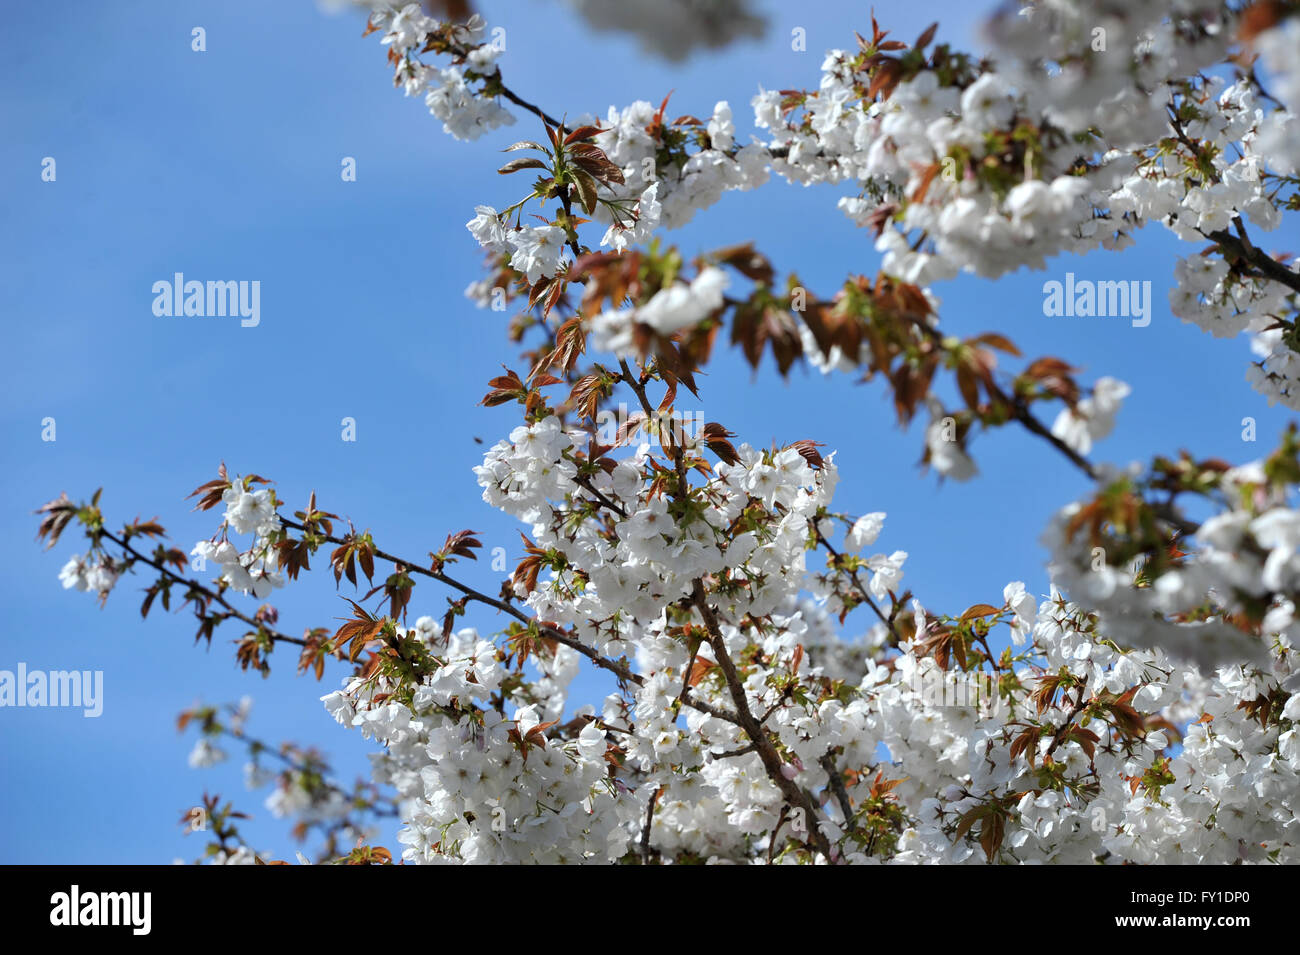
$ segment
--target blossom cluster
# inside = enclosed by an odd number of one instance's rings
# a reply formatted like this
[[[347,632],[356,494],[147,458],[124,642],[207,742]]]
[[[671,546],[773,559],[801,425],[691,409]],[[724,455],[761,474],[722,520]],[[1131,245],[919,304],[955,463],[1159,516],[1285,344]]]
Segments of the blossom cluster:
[[[437,19],[424,15],[418,3],[409,3],[399,9],[383,8],[373,11],[370,22],[373,28],[384,30],[382,42],[389,47],[391,59],[396,63],[395,82],[410,97],[422,96],[431,114],[443,122],[443,130],[458,140],[472,141],[495,129],[515,123],[515,117],[493,96],[485,92],[485,83],[498,71],[495,63],[500,51],[485,40],[486,24],[477,14],[464,24],[451,27],[446,41],[453,49],[465,51],[461,63],[443,68],[429,67],[417,57],[431,36],[444,26]]]
[[[800,184],[854,184],[859,191],[838,201],[855,223],[874,232],[885,273],[926,287],[964,271],[991,278],[1025,267],[1041,269],[1054,254],[1128,247],[1143,224],[1159,221],[1184,241],[1202,243],[1244,223],[1272,232],[1295,193],[1296,73],[1300,28],[1290,17],[1240,43],[1240,24],[1230,7],[1205,0],[1158,0],[1105,7],[1072,2],[1028,4],[1020,16],[995,15],[986,30],[996,56],[982,63],[942,46],[921,60],[884,57],[883,32],[860,50],[832,50],[824,59],[820,84],[814,92],[763,91],[753,99],[754,124],[767,138],[741,143],[729,104],[719,101],[708,121],[685,117],[672,123],[648,101],[609,111],[596,142],[623,171],[624,184],[601,186],[608,198],[640,203],[644,220],[632,233],[603,207],[596,217],[611,224],[601,243],[621,248],[643,240],[656,225],[675,229],[729,191],[757,188],[773,173]],[[1220,336],[1251,333],[1259,358],[1248,377],[1267,396],[1294,406],[1289,342],[1279,341],[1275,326],[1296,314],[1300,272],[1293,261],[1284,264],[1288,279],[1230,265],[1227,248],[1217,256],[1194,255],[1178,264],[1169,296],[1172,313]],[[1211,71],[1241,45],[1258,54],[1275,88],[1266,95],[1253,73],[1231,80]],[[588,113],[578,123],[599,122]]]
[[[1289,647],[1300,632],[1293,624],[1300,581],[1300,512],[1290,506],[1264,461],[1218,471],[1217,467],[1201,471],[1198,478],[1227,506],[1195,526],[1169,512],[1143,517],[1140,500],[1141,476],[1137,467],[1102,474],[1097,499],[1073,502],[1057,513],[1042,538],[1050,552],[1052,581],[1095,612],[1106,631],[1123,635],[1126,644],[1161,648],[1174,657],[1212,667],[1235,661],[1260,663],[1268,658],[1271,639]],[[1152,554],[1151,540],[1141,538],[1162,524],[1173,545],[1162,554]],[[1194,536],[1194,549],[1181,539]]]
[[[554,417],[521,428],[487,453],[479,475],[486,500],[529,524],[552,569],[548,579],[515,588],[538,618],[555,622],[605,658],[631,658],[643,682],[597,707],[578,706],[559,738],[537,733],[561,719],[580,655],[564,645],[537,658],[538,678],[508,686],[502,651],[471,629],[442,637],[432,618],[421,618],[410,633],[438,657],[438,666],[414,688],[358,677],[325,699],[336,720],[386,744],[375,771],[403,796],[404,858],[409,862],[613,861],[635,851],[653,798],[649,843],[666,859],[715,861],[798,860],[786,799],[736,725],[707,711],[729,703],[723,681],[682,679],[718,667],[706,642],[694,656],[681,633],[708,623],[679,609],[698,579],[710,580],[709,600],[723,644],[740,665],[748,708],[764,716],[791,782],[827,796],[816,824],[832,843],[825,861],[1010,862],[1295,861],[1300,759],[1295,724],[1300,712],[1290,609],[1272,611],[1253,650],[1221,645],[1200,628],[1152,650],[1124,645],[1144,630],[1130,618],[1112,623],[1101,590],[1119,588],[1105,567],[1090,582],[1061,573],[1100,616],[1053,593],[1039,604],[1019,582],[1007,586],[1002,605],[978,610],[1009,627],[1012,650],[970,668],[935,650],[951,640],[955,623],[912,603],[905,638],[892,641],[883,621],[846,645],[833,622],[851,605],[839,575],[809,567],[807,541],[836,534],[827,508],[839,475],[832,460],[815,469],[794,449],[763,453],[742,446],[738,461],[688,492],[685,507],[653,497],[649,447],[642,447],[584,488],[574,481],[585,431],[564,432]],[[883,531],[885,514],[844,521],[843,552],[863,573],[864,594],[887,603],[900,586],[906,553],[864,555]],[[1206,525],[1204,565],[1226,574],[1241,560],[1223,535],[1241,520],[1226,516]],[[1284,548],[1283,516],[1267,510],[1250,525],[1256,538]],[[1263,577],[1294,573],[1275,549]],[[831,793],[833,772],[855,812],[847,817]],[[1201,570],[1187,567],[1187,589],[1208,586]],[[1253,470],[1226,474],[1225,486],[1243,486]],[[503,714],[488,703],[499,692],[514,705]],[[1244,566],[1238,577],[1258,580],[1262,569]],[[722,527],[748,527],[728,540]],[[1189,648],[1203,665],[1186,665]]]
[[[284,575],[280,573],[278,557],[272,547],[274,534],[280,530],[280,520],[275,508],[274,494],[270,489],[251,490],[235,484],[224,491],[222,500],[226,507],[221,531],[212,539],[198,542],[191,551],[191,556],[204,564],[209,560],[221,567],[220,579],[238,591],[264,600],[275,588],[284,586]],[[254,542],[243,552],[229,541],[228,534],[232,531],[237,534],[253,534]]]
[[[112,590],[118,579],[120,572],[117,565],[112,558],[106,555],[87,554],[75,556],[69,559],[60,572],[59,578],[65,589],[75,589],[82,592],[93,592],[104,597]]]
[[[494,597],[451,578],[448,566],[481,545],[465,530],[422,565],[392,557],[312,504],[289,520],[262,478],[209,481],[202,507],[226,506],[220,530],[190,553],[219,567],[219,592],[191,588],[189,599],[253,626],[238,650],[246,667],[284,638],[302,646],[301,671],[344,659],[355,668],[322,702],[338,723],[377,743],[371,780],[396,792],[403,860],[423,864],[504,862],[947,863],[1300,862],[1300,673],[1295,650],[1300,582],[1300,515],[1287,496],[1300,479],[1300,442],[1251,465],[1157,459],[1149,475],[1085,460],[1113,428],[1130,385],[1104,375],[1084,394],[1061,359],[1039,359],[1003,391],[990,349],[1019,354],[1001,334],[960,341],[940,333],[932,284],[964,272],[995,278],[1058,254],[1123,249],[1148,221],[1204,248],[1175,265],[1172,313],[1218,336],[1253,335],[1252,383],[1270,398],[1300,409],[1294,332],[1300,260],[1273,258],[1254,245],[1249,230],[1273,231],[1296,202],[1297,17],[1248,25],[1227,5],[1206,0],[1049,1],[989,21],[993,56],[977,61],[924,34],[909,47],[879,30],[825,56],[815,91],[761,91],[751,103],[760,139],[742,143],[728,102],[697,118],[646,101],[559,121],[508,92],[483,20],[443,24],[412,4],[371,13],[400,87],[424,100],[452,136],[470,140],[514,120],[502,97],[539,116],[550,141],[509,147],[545,155],[512,160],[499,171],[545,170],[526,198],[501,210],[484,202],[466,224],[505,286],[529,291],[527,330],[542,333],[526,379],[508,370],[483,403],[518,402],[524,419],[474,469],[483,500],[524,527],[525,555]],[[1043,534],[1051,560],[1042,595],[1013,580],[997,600],[944,615],[904,587],[909,552],[887,542],[886,514],[834,511],[839,466],[811,440],[754,448],[715,422],[653,443],[636,436],[690,389],[728,307],[787,361],[802,351],[817,368],[889,376],[901,421],[927,409],[925,463],[953,481],[977,475],[966,444],[971,427],[1017,420],[1097,480],[1096,494],[1062,508]],[[770,265],[748,247],[700,258],[691,277],[652,244],[658,230],[679,227],[727,193],[761,187],[771,178],[847,188],[838,206],[873,237],[882,277],[849,281],[835,301],[794,304],[796,285],[778,293]],[[223,596],[226,588],[264,600],[328,543],[336,583],[361,571],[373,586],[338,632],[274,633],[275,611],[242,617]],[[94,549],[64,566],[64,586],[106,594],[131,566],[153,566],[165,595],[184,553],[107,555],[97,505],[79,509],[65,498],[46,505],[42,537],[80,516]],[[348,795],[317,785],[311,761],[279,775],[270,810],[352,836]],[[605,445],[593,425],[601,405],[626,386],[642,409]],[[409,616],[415,575],[453,588],[445,617]],[[928,388],[939,367],[953,368],[966,408],[951,414]],[[478,602],[510,620],[496,636],[455,622]],[[578,0],[592,17],[627,27],[641,7]],[[190,762],[205,766],[224,757],[211,713]],[[611,683],[598,704],[570,693],[586,665]],[[671,29],[645,42],[675,57],[697,40]],[[1030,410],[1044,396],[1066,404],[1049,430]],[[1204,521],[1184,517],[1180,494],[1214,505]],[[1242,52],[1257,51],[1274,89],[1243,66]],[[577,363],[587,349],[613,355],[619,369]],[[222,838],[218,862],[258,861]],[[694,10],[746,14],[740,0],[715,0]],[[596,255],[578,228],[591,220],[605,229]],[[737,272],[754,285],[744,302],[727,298]],[[522,206],[536,199],[544,222],[524,225]],[[758,29],[741,17],[717,39]],[[565,295],[570,282],[586,285],[578,307]],[[375,558],[395,566],[374,585]],[[501,284],[471,286],[479,300]]]
[[[1197,550],[1167,567],[1107,559],[1098,539],[1115,531],[1080,502],[1063,510],[1044,536],[1053,555],[1051,593],[1041,604],[1017,581],[1002,601],[946,618],[901,595],[906,552],[865,553],[883,532],[883,513],[848,519],[830,510],[839,469],[807,444],[761,451],[744,444],[703,467],[708,435],[686,436],[661,456],[647,443],[614,460],[586,429],[542,411],[488,451],[476,471],[485,501],[529,526],[528,557],[510,580],[511,597],[533,622],[501,647],[472,629],[454,631],[425,616],[390,638],[421,666],[413,677],[366,671],[324,699],[335,719],[385,744],[374,771],[401,796],[406,861],[612,861],[636,855],[680,861],[1021,862],[1290,861],[1295,858],[1297,680],[1293,647],[1295,513],[1268,495],[1258,465],[1226,472],[1215,486],[1234,505],[1197,529]],[[751,103],[763,141],[740,142],[730,105],[674,120],[648,101],[573,120],[620,175],[601,179],[593,216],[607,227],[600,244],[620,252],[775,174],[798,184],[851,184],[839,207],[874,236],[884,273],[923,288],[964,271],[993,278],[1066,252],[1124,248],[1149,220],[1194,243],[1251,226],[1275,229],[1288,188],[1293,21],[1254,38],[1281,83],[1281,107],[1267,108],[1253,74],[1230,81],[1208,72],[1230,53],[1238,24],[1226,6],[1193,0],[1097,6],[1063,0],[990,21],[995,58],[980,63],[922,36],[904,58],[876,26],[857,51],[831,51],[815,92],[761,91]],[[1178,263],[1172,311],[1217,335],[1254,334],[1263,359],[1252,374],[1266,394],[1289,398],[1289,346],[1276,322],[1295,308],[1293,288],[1223,247]],[[723,305],[727,273],[707,264],[690,281],[675,274],[640,300],[617,300],[584,318],[592,347],[630,361],[645,357],[644,332],[668,342],[698,328]],[[563,274],[565,247],[581,252],[571,220],[526,226],[483,204],[467,228],[492,256],[532,288]],[[1077,456],[1108,434],[1130,386],[1105,376],[1058,415],[1050,435]],[[942,405],[928,396],[927,462],[944,476],[965,480],[977,472]],[[411,14],[373,20],[420,91],[428,74],[413,56],[437,27]],[[620,692],[570,711],[567,688],[585,657],[619,674]],[[861,356],[823,348],[796,308],[795,333],[822,370],[857,368]],[[472,76],[496,69],[478,34],[447,43]],[[848,615],[867,607],[878,617],[855,641],[840,638]],[[998,656],[986,641],[994,626],[1007,626],[1012,646]],[[1262,600],[1268,605],[1252,628],[1239,620]],[[948,688],[979,688],[954,702]]]

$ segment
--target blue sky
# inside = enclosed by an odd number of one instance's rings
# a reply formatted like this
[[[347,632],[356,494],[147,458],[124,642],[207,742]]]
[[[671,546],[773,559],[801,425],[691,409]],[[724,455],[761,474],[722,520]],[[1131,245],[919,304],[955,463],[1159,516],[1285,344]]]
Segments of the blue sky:
[[[515,424],[514,408],[478,408],[488,378],[516,357],[499,314],[476,311],[461,294],[480,274],[480,251],[462,226],[479,202],[505,207],[520,184],[495,175],[501,146],[541,132],[532,117],[473,145],[451,141],[420,104],[392,90],[382,48],[356,15],[325,16],[310,2],[75,2],[63,9],[78,31],[52,55],[44,8],[30,3],[8,11],[1,41],[0,286],[4,461],[0,524],[11,547],[0,555],[6,623],[0,634],[0,668],[103,670],[106,708],[97,720],[73,710],[0,709],[0,862],[166,862],[198,851],[176,822],[205,789],[232,798],[255,818],[245,826],[256,846],[284,856],[295,846],[239,778],[240,760],[203,772],[185,765],[194,736],[176,733],[175,714],[194,703],[255,698],[252,734],[320,746],[347,780],[365,768],[366,743],[335,725],[317,701],[332,685],[294,676],[294,654],[277,652],[269,680],[238,671],[227,630],[209,648],[193,645],[190,617],[155,613],[141,624],[137,580],[123,581],[102,612],[90,596],[62,591],[56,573],[79,544],[72,536],[49,554],[33,542],[35,507],[64,490],[79,499],[104,486],[103,506],[113,522],[157,514],[185,550],[215,530],[214,514],[193,514],[183,496],[226,463],[233,471],[271,476],[294,509],[315,489],[320,505],[371,529],[384,550],[420,557],[466,526],[519,559],[516,525],[481,502],[470,468]],[[839,451],[842,510],[889,512],[879,548],[909,550],[906,581],[934,609],[957,611],[1022,578],[1038,594],[1047,588],[1038,536],[1051,512],[1086,489],[1083,480],[1043,444],[1008,429],[975,442],[982,477],[963,486],[920,475],[921,425],[901,433],[882,387],[797,371],[785,384],[766,366],[756,377],[725,348],[702,381],[706,413],[757,445],[812,437]],[[1169,315],[1166,297],[1179,242],[1151,228],[1133,251],[1053,262],[1048,274],[1023,272],[996,284],[967,277],[938,286],[945,329],[961,336],[996,329],[1011,335],[1029,357],[1052,353],[1134,385],[1115,432],[1093,456],[1123,462],[1184,449],[1241,461],[1265,451],[1286,420],[1245,384],[1246,340],[1217,341]],[[648,59],[627,39],[589,32],[559,0],[484,2],[481,12],[507,30],[503,70],[511,87],[554,113],[577,114],[673,93],[672,110],[706,115],[719,98],[731,101],[742,137],[750,133],[748,101],[758,89],[817,85],[822,54],[870,26],[862,3],[771,4],[768,37],[672,65]],[[730,195],[670,238],[689,253],[751,239],[817,291],[879,266],[869,239],[834,207],[841,190],[773,184],[754,195]],[[1151,280],[1156,302],[1152,325],[1137,330],[1121,319],[1043,317],[1041,283],[1072,270],[1079,278]],[[173,276],[261,281],[261,323],[153,316],[151,283]],[[970,46],[978,4],[878,2],[880,24],[908,41],[938,18],[941,38]],[[345,608],[327,571],[274,594],[283,630],[330,624]],[[420,587],[411,609],[439,614],[444,593]],[[1244,416],[1258,419],[1260,444],[1240,441]],[[1267,237],[1269,248],[1297,247],[1295,230]],[[356,157],[357,182],[340,180],[342,157]],[[792,28],[806,29],[808,53],[790,50]],[[357,420],[357,442],[340,440],[342,417]],[[207,52],[190,50],[192,27],[205,27]],[[41,160],[56,158],[57,181],[41,182]],[[41,441],[42,418],[56,418],[57,441]],[[578,690],[603,696],[608,685],[593,677]],[[495,591],[486,565],[465,573]]]

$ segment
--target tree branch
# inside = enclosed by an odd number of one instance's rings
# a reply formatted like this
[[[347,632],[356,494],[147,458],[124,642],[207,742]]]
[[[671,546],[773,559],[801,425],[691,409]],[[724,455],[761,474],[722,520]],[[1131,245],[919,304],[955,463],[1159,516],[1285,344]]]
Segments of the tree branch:
[[[808,823],[809,837],[814,848],[829,859],[831,855],[831,845],[817,823],[818,811],[811,797],[784,774],[782,761],[766,731],[750,710],[744,685],[728,652],[716,616],[709,604],[701,581],[697,578],[693,583],[693,600],[704,621],[715,657],[723,673],[739,719],[739,724],[754,744],[768,776],[782,793],[788,803],[803,810]]]
[[[259,630],[268,634],[274,642],[285,642],[304,647],[308,645],[306,640],[281,633],[241,611],[227,600],[221,593],[215,591],[192,579],[180,575],[167,566],[139,552],[125,540],[118,537],[106,529],[101,529],[99,534],[117,545],[132,556],[134,560],[145,564],[160,572],[174,582],[182,584],[208,598],[209,602],[215,602],[224,608],[228,615],[234,617]]]
[[[375,557],[442,583],[464,594],[467,598],[494,608],[527,625],[535,626],[548,637],[574,650],[588,659],[596,666],[615,674],[620,680],[642,686],[645,682],[644,677],[630,670],[625,663],[605,657],[570,634],[530,617],[506,602],[489,596],[441,572],[431,570],[376,548],[372,551]],[[687,696],[682,702],[692,708],[733,724],[738,723],[738,715]],[[315,535],[324,541],[341,545],[349,542],[332,535]],[[283,526],[302,531],[307,530],[304,526],[282,517]]]

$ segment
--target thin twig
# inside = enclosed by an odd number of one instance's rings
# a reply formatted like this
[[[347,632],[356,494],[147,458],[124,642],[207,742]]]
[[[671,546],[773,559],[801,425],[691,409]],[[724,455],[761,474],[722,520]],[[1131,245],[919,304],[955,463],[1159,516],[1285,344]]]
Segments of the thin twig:
[[[304,639],[293,637],[278,631],[239,610],[221,594],[192,579],[180,575],[167,566],[139,552],[124,539],[119,538],[109,531],[101,530],[100,535],[116,544],[136,560],[149,566],[160,572],[174,582],[179,583],[207,597],[209,601],[218,603],[228,614],[267,634],[275,642],[284,642],[306,647],[308,642]]]

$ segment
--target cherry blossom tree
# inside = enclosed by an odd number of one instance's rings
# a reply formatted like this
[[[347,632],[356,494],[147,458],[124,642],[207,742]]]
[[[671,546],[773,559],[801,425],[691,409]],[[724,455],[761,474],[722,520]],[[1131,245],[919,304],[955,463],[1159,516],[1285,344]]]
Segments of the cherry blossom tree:
[[[225,468],[192,495],[220,524],[192,549],[171,545],[157,520],[112,525],[99,501],[58,498],[41,507],[40,536],[51,546],[79,531],[87,539],[60,572],[64,586],[106,597],[128,575],[146,582],[143,608],[191,609],[202,640],[233,627],[241,666],[263,672],[281,643],[299,648],[298,670],[333,686],[322,702],[340,725],[376,743],[371,778],[349,788],[333,780],[321,754],[250,737],[245,706],[196,708],[181,717],[200,734],[194,765],[247,746],[250,782],[272,785],[271,809],[324,840],[323,858],[359,862],[1155,863],[1300,862],[1300,672],[1295,649],[1300,581],[1300,435],[1293,427],[1266,458],[1241,463],[1164,453],[1125,469],[1094,459],[1129,389],[1111,377],[1085,383],[1065,358],[1028,358],[997,330],[964,339],[946,333],[933,284],[964,272],[995,279],[1060,254],[1124,248],[1150,223],[1189,243],[1174,271],[1173,314],[1215,336],[1249,335],[1256,359],[1245,371],[1265,400],[1300,409],[1297,262],[1259,243],[1300,205],[1300,6],[1287,2],[1043,0],[992,14],[985,31],[994,54],[980,60],[945,43],[937,26],[904,43],[871,18],[826,57],[810,89],[760,92],[746,134],[725,101],[708,116],[674,116],[667,99],[579,114],[587,104],[542,107],[508,84],[509,63],[468,9],[368,4],[369,32],[384,46],[397,88],[423,100],[450,137],[470,142],[506,124],[520,128],[494,195],[482,197],[466,227],[486,256],[485,274],[466,293],[480,307],[513,310],[504,372],[485,385],[484,405],[515,407],[519,425],[487,450],[475,476],[483,501],[517,520],[526,554],[494,593],[465,584],[459,571],[482,547],[474,531],[453,527],[428,558],[394,554],[315,500],[293,511],[267,477]],[[728,343],[751,363],[863,377],[891,394],[899,424],[925,414],[923,462],[948,481],[978,480],[973,439],[996,428],[1024,429],[1092,482],[1089,495],[1063,505],[1044,532],[1050,575],[1015,581],[971,607],[936,607],[904,585],[907,542],[891,540],[886,514],[837,511],[835,456],[815,433],[757,448],[718,421],[691,422],[678,399],[709,400],[697,373]],[[814,290],[754,244],[688,252],[671,245],[671,232],[728,192],[780,188],[771,180],[838,185],[842,212],[874,237],[880,271]],[[323,565],[356,592],[344,625],[286,632],[268,598]],[[640,21],[633,4],[577,2],[597,26],[641,31],[646,48],[684,56],[682,30]],[[236,807],[210,797],[202,807],[214,862],[270,862],[239,837]],[[714,3],[703,44],[760,29],[747,3]],[[608,678],[603,700],[570,698],[569,686],[584,667]],[[938,381],[953,381],[961,406],[944,407]],[[192,561],[218,569],[215,581],[194,575]],[[618,402],[635,409],[605,428]]]

